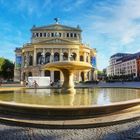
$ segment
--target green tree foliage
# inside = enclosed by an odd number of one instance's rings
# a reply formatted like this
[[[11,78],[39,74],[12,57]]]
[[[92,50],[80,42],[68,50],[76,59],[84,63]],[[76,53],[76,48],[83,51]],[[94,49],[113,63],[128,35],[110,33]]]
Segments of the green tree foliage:
[[[12,79],[13,79],[14,73],[14,64],[10,61],[9,60],[2,57],[0,57],[0,77],[4,79],[9,79],[7,80]]]

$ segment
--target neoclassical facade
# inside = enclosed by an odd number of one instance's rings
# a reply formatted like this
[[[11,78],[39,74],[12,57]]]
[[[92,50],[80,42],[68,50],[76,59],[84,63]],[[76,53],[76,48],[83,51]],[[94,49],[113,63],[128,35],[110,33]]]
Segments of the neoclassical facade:
[[[93,68],[89,71],[79,71],[75,72],[74,80],[79,81],[96,80],[96,49],[90,48],[89,46],[82,43],[81,33],[82,31],[79,26],[75,27],[71,27],[59,24],[57,21],[55,24],[53,24],[46,26],[39,27],[33,26],[31,30],[32,35],[31,40],[31,42],[24,45],[20,48],[16,48],[15,50],[16,58],[15,67],[14,80],[17,81],[22,81],[26,80],[30,76],[49,76],[53,82],[58,80],[63,81],[63,76],[61,72],[59,71],[53,70],[55,71],[44,70],[44,66],[45,64],[57,61],[84,61],[92,64]]]

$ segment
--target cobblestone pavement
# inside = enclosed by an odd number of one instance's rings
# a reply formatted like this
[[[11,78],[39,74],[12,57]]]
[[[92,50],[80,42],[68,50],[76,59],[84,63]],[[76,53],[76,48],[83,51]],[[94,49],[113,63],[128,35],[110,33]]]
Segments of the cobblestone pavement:
[[[27,128],[11,126],[4,125],[0,124],[0,140],[140,140],[140,120],[134,122],[130,122],[126,124],[117,125],[105,127],[96,128],[84,129],[43,129],[31,128]]]

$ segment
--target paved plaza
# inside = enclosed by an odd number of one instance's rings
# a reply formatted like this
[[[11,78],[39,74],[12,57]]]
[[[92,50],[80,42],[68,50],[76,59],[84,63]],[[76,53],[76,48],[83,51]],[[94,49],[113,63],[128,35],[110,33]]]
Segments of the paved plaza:
[[[31,128],[27,128],[11,126],[4,125],[0,124],[0,140],[139,140],[140,138],[140,120],[133,122],[131,122],[124,124],[112,126],[96,128],[84,129],[43,129]]]

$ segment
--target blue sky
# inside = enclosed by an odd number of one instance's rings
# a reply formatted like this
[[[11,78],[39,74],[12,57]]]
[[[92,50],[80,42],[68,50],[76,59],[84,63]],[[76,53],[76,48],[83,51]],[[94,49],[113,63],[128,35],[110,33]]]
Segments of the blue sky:
[[[80,25],[83,31],[82,33],[83,43],[89,44],[91,48],[96,48],[98,52],[97,55],[97,65],[100,70],[106,67],[108,64],[109,57],[115,53],[120,52],[128,52],[134,53],[140,51],[140,0],[0,0],[0,55],[10,59],[14,61],[15,54],[14,53],[14,49],[17,47],[21,47],[25,43],[30,42],[31,35],[30,30],[33,25],[39,26],[46,25],[54,23],[54,17],[60,17],[60,23],[66,25],[75,26]]]

